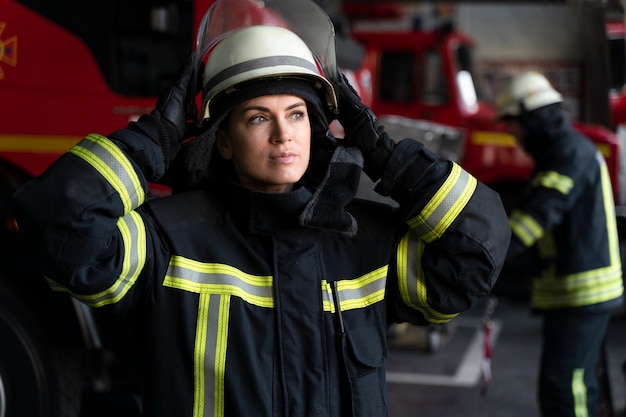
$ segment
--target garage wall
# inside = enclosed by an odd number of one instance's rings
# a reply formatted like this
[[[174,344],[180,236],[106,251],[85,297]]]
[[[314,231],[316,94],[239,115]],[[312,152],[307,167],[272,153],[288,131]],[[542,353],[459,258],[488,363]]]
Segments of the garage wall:
[[[502,3],[467,4],[457,3],[457,27],[476,41],[476,63],[483,93],[489,98],[499,90],[505,77],[525,69],[536,69],[544,72],[565,96],[568,109],[572,116],[590,122],[609,125],[608,100],[609,80],[604,28],[604,7],[587,4],[581,5]]]

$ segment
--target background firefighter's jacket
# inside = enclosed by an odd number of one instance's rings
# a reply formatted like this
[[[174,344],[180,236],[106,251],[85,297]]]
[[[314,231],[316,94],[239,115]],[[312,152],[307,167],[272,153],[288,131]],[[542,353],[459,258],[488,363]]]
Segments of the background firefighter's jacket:
[[[33,260],[55,290],[66,291],[88,305],[144,318],[146,361],[144,412],[145,416],[241,415],[286,416],[341,416],[349,409],[356,416],[385,416],[384,364],[387,357],[386,330],[390,322],[407,321],[418,324],[447,322],[488,295],[501,269],[511,234],[499,196],[452,162],[424,157],[424,149],[413,140],[399,142],[390,159],[408,161],[404,166],[420,167],[399,172],[388,166],[383,181],[403,183],[396,196],[401,208],[356,199],[346,207],[359,226],[354,237],[331,230],[301,226],[298,218],[313,193],[304,186],[286,194],[269,194],[243,189],[227,181],[157,199],[148,198],[149,173],[164,171],[164,159],[157,144],[138,136],[123,143],[92,133],[57,161],[42,175],[20,189],[13,198],[19,223]]]
[[[525,134],[523,140],[524,147],[535,159],[535,170],[520,204],[510,215],[510,222],[513,233],[506,269],[513,265],[531,249],[538,256],[537,269],[532,281],[531,306],[538,310],[561,308],[579,308],[610,309],[622,303],[623,283],[614,204],[610,180],[604,158],[589,140],[573,129],[556,104],[539,109],[524,115]]]

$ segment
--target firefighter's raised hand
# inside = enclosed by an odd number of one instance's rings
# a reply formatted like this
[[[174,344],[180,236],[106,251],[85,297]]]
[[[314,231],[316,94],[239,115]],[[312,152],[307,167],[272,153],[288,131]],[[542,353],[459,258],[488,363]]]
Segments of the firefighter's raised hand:
[[[195,66],[196,65],[195,52],[192,52],[184,64],[179,70],[177,79],[167,91],[159,97],[155,110],[151,113],[163,122],[164,127],[167,129],[170,142],[180,142],[195,134],[195,115],[188,113],[188,104],[192,101],[191,93],[195,97],[195,85],[193,77],[196,75]]]
[[[156,181],[162,176],[181,147],[180,142],[197,134],[196,115],[188,111],[197,93],[196,86],[201,83],[196,82],[195,75],[201,73],[200,68],[195,68],[196,62],[195,53],[191,53],[182,67],[175,82],[158,99],[155,108],[151,113],[142,115],[136,122],[131,122],[126,129],[121,129],[112,133],[109,137],[125,150],[140,166],[149,181]],[[162,158],[157,157],[152,146],[146,146],[145,140],[150,141],[159,148],[162,154]]]
[[[378,180],[381,176],[386,163],[395,145],[394,141],[389,138],[382,128],[378,126],[376,117],[368,106],[364,104],[343,73],[340,73],[340,78],[333,83],[338,100],[339,108],[337,119],[344,128],[346,141],[348,145],[356,146],[360,148],[364,158],[364,172],[374,181]]]

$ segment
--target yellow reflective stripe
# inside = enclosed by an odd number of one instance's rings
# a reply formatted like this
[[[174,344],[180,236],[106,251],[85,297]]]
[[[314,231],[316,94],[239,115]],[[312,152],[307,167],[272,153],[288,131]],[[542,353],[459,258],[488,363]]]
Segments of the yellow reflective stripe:
[[[225,371],[229,316],[231,296],[218,294],[200,293],[194,352],[194,394],[193,417],[213,416],[218,417],[224,416]]]
[[[611,182],[606,164],[599,152],[596,157],[600,165],[601,178],[608,235],[608,244],[610,259],[610,264],[604,267],[559,277],[554,276],[554,267],[543,272],[543,276],[533,279],[532,306],[537,308],[578,307],[612,300],[621,296],[624,292],[622,274],[622,269]]]
[[[561,277],[547,276],[535,278],[532,283],[533,289],[532,306],[536,308],[572,307],[589,305],[615,299],[623,294],[623,285],[621,267],[615,265],[607,267]]]
[[[109,183],[116,191],[119,195],[124,208],[124,213],[127,213],[142,204],[145,200],[145,194],[140,181],[130,161],[122,151],[111,141],[106,137],[96,134],[90,134],[75,146],[69,150],[69,152],[83,159],[98,171]]]
[[[612,294],[616,298],[622,295],[624,291],[622,275],[623,270],[622,266],[619,241],[612,188],[612,183],[604,157],[598,152],[595,157],[600,165],[601,179],[605,212],[608,234],[608,245],[610,253],[610,265],[608,268],[611,278],[607,280],[607,286],[605,296],[608,300],[608,294]]]
[[[101,292],[90,295],[78,294],[71,291],[50,278],[46,277],[48,283],[52,290],[56,291],[67,292],[84,303],[92,307],[98,307],[119,302],[133,286],[142,270],[145,265],[146,257],[146,235],[145,226],[141,217],[137,212],[131,212],[118,220],[117,226],[122,238],[123,246],[123,257],[122,268],[118,278],[112,286]]]
[[[426,278],[420,261],[425,247],[424,241],[419,239],[411,239],[411,231],[399,243],[397,255],[397,265],[400,294],[405,304],[417,310],[423,315],[425,319],[432,323],[444,323],[449,321],[459,314],[449,314],[438,312],[429,305],[426,282]]]
[[[194,369],[195,386],[193,416],[224,416],[224,385],[230,301],[232,296],[237,296],[257,306],[270,308],[274,306],[272,290],[273,280],[271,276],[259,276],[251,275],[229,265],[204,263],[178,256],[173,256],[163,285],[200,294],[196,335]],[[357,279],[337,281],[337,291],[341,309],[346,310],[366,307],[384,299],[388,266],[385,265]],[[322,280],[323,310],[334,312],[329,283]]]
[[[537,248],[542,260],[556,259],[558,256],[558,248],[554,239],[554,235],[550,232],[546,232],[542,238],[537,241]]]
[[[232,266],[224,264],[206,263],[196,261],[179,256],[172,256],[163,285],[197,293],[212,293],[236,296],[250,303],[261,307],[272,308],[274,304],[272,288],[273,280],[271,276],[257,276],[246,273]]]
[[[531,186],[537,187],[538,186],[555,189],[565,195],[566,195],[570,192],[574,185],[572,178],[561,174],[555,171],[546,171],[544,172],[540,172],[535,175],[531,182]]]
[[[544,235],[544,229],[530,216],[520,210],[515,209],[511,214],[509,218],[509,224],[513,233],[520,239],[525,246],[530,247],[539,239]]]
[[[226,363],[226,354],[227,348],[230,305],[231,296],[222,296],[220,299],[220,305],[217,323],[217,336],[215,346],[215,404],[214,411],[210,416],[220,417],[224,415],[225,397],[225,383],[224,383]],[[206,323],[213,323],[209,319]]]
[[[602,190],[608,234],[611,265],[615,267],[619,266],[620,270],[622,269],[620,251],[614,203],[614,199],[612,189],[612,183],[605,160],[600,153],[596,154],[596,158],[600,166]]]
[[[208,321],[208,313],[210,301],[210,294],[200,294],[196,330],[194,352],[194,398],[193,417],[201,417],[204,415],[205,397],[206,388],[205,385],[206,379],[204,359],[207,341],[207,333],[210,329],[202,322]]]
[[[327,280],[322,280],[321,284],[322,290],[322,305],[323,311],[332,313],[333,315],[335,312],[335,305],[333,301],[333,298],[331,285]]]
[[[337,281],[337,295],[339,300],[341,311],[345,311],[354,309],[367,307],[383,300],[385,295],[386,281],[388,270],[388,264],[360,277],[355,279]],[[335,313],[335,306],[333,300],[331,286],[329,282],[322,280],[322,289],[323,311]]]
[[[584,369],[575,369],[572,376],[572,380],[571,384],[574,406],[574,413],[575,417],[588,417],[587,398],[587,393],[586,386],[584,382]]]
[[[437,192],[418,215],[407,222],[409,226],[417,232],[421,239],[430,242],[440,237],[447,229],[466,205],[475,190],[477,183],[476,179],[458,166],[455,162],[447,179]]]
[[[595,145],[597,149],[602,156],[607,159],[611,157],[612,154],[610,145],[605,143],[596,143]]]

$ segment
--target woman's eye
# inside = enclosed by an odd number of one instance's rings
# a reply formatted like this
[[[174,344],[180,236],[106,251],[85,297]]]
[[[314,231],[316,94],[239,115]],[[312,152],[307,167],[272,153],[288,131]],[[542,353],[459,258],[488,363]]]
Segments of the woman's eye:
[[[302,119],[306,117],[306,113],[303,111],[294,111],[291,116],[294,119]]]
[[[261,123],[266,120],[267,120],[265,116],[261,115],[257,115],[250,118],[250,123],[256,124]]]

